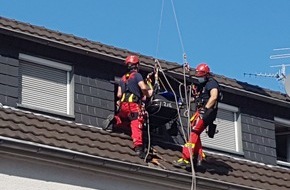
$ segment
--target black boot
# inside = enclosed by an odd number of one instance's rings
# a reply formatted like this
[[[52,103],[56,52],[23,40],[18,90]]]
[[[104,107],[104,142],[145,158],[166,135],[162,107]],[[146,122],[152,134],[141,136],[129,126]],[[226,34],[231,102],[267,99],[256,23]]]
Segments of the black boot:
[[[191,163],[187,160],[182,158],[179,159],[175,161],[173,161],[173,166],[179,168],[186,169],[191,167]]]
[[[203,159],[202,155],[198,155],[196,165],[198,167],[202,167],[204,158]]]
[[[202,160],[199,160],[198,158],[197,162],[196,166],[197,164],[197,167],[201,167],[202,165]]]
[[[134,149],[136,153],[136,155],[140,157],[142,159],[146,158],[145,157],[145,154],[143,146],[136,146]]]
[[[110,114],[107,118],[107,119],[103,121],[103,124],[102,129],[108,131],[112,131],[114,122],[115,122],[115,119],[113,114]]]

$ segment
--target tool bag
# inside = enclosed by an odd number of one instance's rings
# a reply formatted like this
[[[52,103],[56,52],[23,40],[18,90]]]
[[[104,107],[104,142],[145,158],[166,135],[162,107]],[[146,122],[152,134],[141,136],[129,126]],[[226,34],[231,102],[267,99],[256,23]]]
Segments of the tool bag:
[[[176,119],[178,116],[178,105],[176,105],[176,102],[173,93],[169,92],[162,92],[155,95],[154,95],[153,99],[149,102],[147,108],[146,106],[146,111],[148,112],[150,120],[150,125],[157,127],[160,126],[164,125],[169,122]],[[179,98],[178,101],[179,103]]]

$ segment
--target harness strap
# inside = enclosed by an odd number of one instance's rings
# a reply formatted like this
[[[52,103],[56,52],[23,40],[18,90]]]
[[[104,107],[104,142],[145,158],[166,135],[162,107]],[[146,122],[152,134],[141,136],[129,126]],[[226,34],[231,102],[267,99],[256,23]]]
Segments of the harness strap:
[[[125,93],[124,91],[121,98],[121,102],[133,102],[138,103],[140,102],[139,97],[138,97],[134,94],[131,92],[130,91],[128,87],[128,80],[133,77],[134,77],[134,76],[136,72],[134,71],[132,72],[130,72],[126,74],[122,77],[122,81],[124,82],[125,86]]]
[[[192,122],[198,118],[199,117],[199,113],[198,112],[194,112],[196,113],[190,118],[190,122]]]
[[[134,94],[129,92],[124,92],[126,93],[123,93],[121,100],[121,102],[132,102],[139,103],[140,101],[138,97]]]

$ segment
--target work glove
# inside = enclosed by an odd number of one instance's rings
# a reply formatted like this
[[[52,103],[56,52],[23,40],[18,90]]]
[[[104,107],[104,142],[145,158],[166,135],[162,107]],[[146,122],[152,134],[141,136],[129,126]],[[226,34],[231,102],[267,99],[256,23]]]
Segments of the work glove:
[[[207,109],[208,108],[203,107],[199,109],[199,115],[202,120],[204,120],[206,115]]]
[[[151,75],[152,77],[152,73],[149,73],[146,78],[145,80],[147,85],[148,85],[149,89],[153,89]]]
[[[121,103],[119,99],[116,103],[116,112],[119,112],[120,108],[120,105]]]
[[[148,73],[146,77],[146,81],[147,81],[152,83],[153,73],[151,72],[152,73]]]

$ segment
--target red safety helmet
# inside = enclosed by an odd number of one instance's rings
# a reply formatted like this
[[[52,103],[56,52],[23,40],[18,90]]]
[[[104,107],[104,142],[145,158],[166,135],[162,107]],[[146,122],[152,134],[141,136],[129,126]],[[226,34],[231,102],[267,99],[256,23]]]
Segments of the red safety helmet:
[[[202,77],[208,75],[210,73],[210,69],[208,65],[206,63],[202,63],[197,66],[195,72],[196,70],[195,75],[197,77]]]
[[[134,55],[130,55],[126,57],[125,64],[128,65],[135,65],[139,64],[139,60],[138,56]]]

